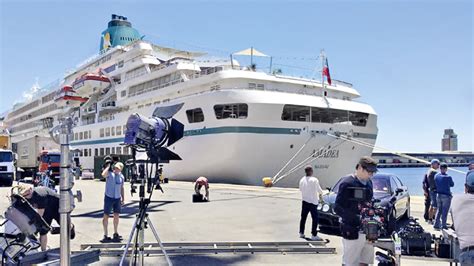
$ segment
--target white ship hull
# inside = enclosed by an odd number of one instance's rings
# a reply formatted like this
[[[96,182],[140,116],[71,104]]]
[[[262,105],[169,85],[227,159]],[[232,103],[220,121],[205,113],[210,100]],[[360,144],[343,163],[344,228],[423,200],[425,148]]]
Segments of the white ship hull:
[[[343,132],[347,133],[352,132],[361,133],[361,140],[374,144],[377,131],[376,124],[376,117],[370,107],[364,104],[353,102],[341,103],[337,100],[305,95],[291,95],[287,93],[277,92],[242,90],[221,90],[178,99],[165,104],[169,105],[185,102],[182,108],[174,117],[185,124],[185,137],[170,147],[171,150],[181,156],[182,161],[172,161],[164,166],[164,175],[172,180],[184,180],[193,181],[199,176],[205,176],[212,182],[261,185],[263,177],[271,177],[278,173],[281,169],[308,140],[306,146],[282,172],[284,174],[308,158],[316,151],[322,149],[323,156],[314,160],[309,160],[298,167],[296,171],[281,180],[277,186],[296,187],[300,178],[304,175],[303,168],[307,163],[315,167],[315,175],[320,179],[322,186],[331,186],[341,177],[352,172],[360,156],[370,156],[372,149],[341,140],[322,134],[314,133],[314,131]],[[332,105],[344,104],[347,108],[362,109],[370,114],[368,123],[364,128],[345,124],[331,124],[289,121],[282,121],[281,116],[284,104],[310,104],[312,106],[327,107],[327,101]],[[213,106],[220,103],[238,103],[243,102],[248,104],[249,112],[248,117],[243,119],[216,119],[213,110]],[[132,110],[115,117],[115,120],[87,126],[77,127],[75,131],[96,131],[103,126],[123,125],[131,113],[137,112],[149,117],[157,106],[150,106],[137,110]],[[82,149],[92,145],[96,148],[119,146],[124,136],[87,141],[73,141],[74,148]],[[205,118],[203,122],[189,124],[185,111],[194,108],[203,108]],[[80,158],[83,168],[93,169],[93,157]]]

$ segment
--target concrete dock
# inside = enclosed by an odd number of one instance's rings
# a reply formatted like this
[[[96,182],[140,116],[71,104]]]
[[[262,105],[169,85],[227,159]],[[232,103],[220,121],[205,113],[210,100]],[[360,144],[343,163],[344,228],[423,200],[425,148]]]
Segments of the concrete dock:
[[[264,241],[304,241],[298,237],[299,218],[301,205],[299,189],[277,188],[269,188],[237,185],[217,184],[210,183],[210,203],[192,203],[191,199],[194,189],[192,183],[172,181],[163,185],[165,193],[155,190],[148,213],[163,242],[214,242],[247,241],[251,242]],[[337,254],[243,254],[224,254],[174,256],[170,257],[174,265],[341,265],[342,251],[341,237],[319,234],[323,238],[331,240],[328,246],[336,248]],[[103,199],[105,183],[94,180],[81,180],[76,182],[74,189],[81,189],[84,198],[82,203],[77,203],[72,215],[72,220],[76,227],[76,238],[70,242],[72,250],[80,250],[80,244],[97,243],[103,237],[102,222]],[[138,207],[138,194],[130,196],[130,183],[125,184],[125,200],[120,221],[119,232],[123,237],[125,242],[131,230]],[[423,205],[423,197],[411,197],[411,214],[416,217],[422,217]],[[446,265],[446,262],[412,260],[404,257],[402,261],[403,265]],[[3,187],[0,190],[0,197],[4,199],[0,203],[0,211],[2,214],[9,205],[5,197],[11,189]],[[163,266],[166,262],[163,256],[152,256],[145,259],[146,264]],[[96,265],[117,265],[120,258],[103,257]],[[59,247],[59,235],[49,235],[49,247]],[[145,242],[155,241],[152,232],[148,229],[145,235]],[[307,218],[306,235],[310,235],[311,219]],[[109,236],[113,231],[112,218],[109,222]],[[432,227],[422,222],[422,226],[427,230],[432,231]]]

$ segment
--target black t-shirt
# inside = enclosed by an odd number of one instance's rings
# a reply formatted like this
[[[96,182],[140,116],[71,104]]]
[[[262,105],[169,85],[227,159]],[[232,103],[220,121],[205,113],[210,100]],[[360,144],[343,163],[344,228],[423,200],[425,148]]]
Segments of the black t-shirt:
[[[49,188],[40,186],[42,187],[35,187],[33,190],[32,197],[28,200],[32,206],[38,209],[45,209],[45,211],[50,210],[54,211],[58,211],[59,205],[59,194],[57,193],[53,190]]]
[[[373,185],[371,180],[368,180],[366,184],[364,184],[360,181],[353,175],[348,176],[344,177],[339,186],[339,188],[335,203],[335,212],[342,218],[342,222],[345,224],[356,228],[360,226],[360,217],[359,202],[351,199],[352,195],[348,188],[351,187],[363,187],[367,189],[366,198],[366,202],[370,202],[373,197]]]
[[[431,169],[429,173],[427,174],[427,178],[430,192],[431,191],[436,191],[436,187],[435,176],[437,173],[437,171],[433,169]]]

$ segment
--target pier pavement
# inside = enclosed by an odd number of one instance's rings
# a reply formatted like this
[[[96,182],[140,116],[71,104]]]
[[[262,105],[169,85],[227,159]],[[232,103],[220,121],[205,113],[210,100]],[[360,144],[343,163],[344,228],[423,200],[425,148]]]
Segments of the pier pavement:
[[[163,242],[175,242],[184,241],[188,242],[239,241],[304,241],[298,237],[299,220],[301,204],[299,189],[283,188],[268,188],[251,186],[220,184],[210,184],[210,203],[192,203],[193,183],[173,181],[163,185],[164,193],[155,190],[148,211],[149,215]],[[338,254],[279,254],[224,254],[174,256],[170,257],[174,265],[341,265],[342,251],[341,237],[319,234],[323,238],[331,240],[327,247],[335,247]],[[74,190],[79,189],[83,192],[83,202],[77,203],[72,215],[72,220],[76,227],[76,237],[71,243],[71,250],[80,250],[80,244],[98,243],[103,236],[102,223],[102,212],[105,183],[95,180],[80,180],[75,183]],[[130,196],[130,183],[125,183],[125,200],[120,221],[119,232],[123,237],[125,242],[131,230],[138,207],[138,194]],[[423,198],[415,196],[411,200],[411,214],[416,217],[422,217],[423,205]],[[403,258],[402,263],[406,265],[446,265],[446,262],[420,261]],[[0,211],[2,214],[9,205],[5,197],[9,192],[9,188],[1,187],[0,192]],[[165,265],[165,260],[163,256],[146,257],[145,262],[150,265]],[[98,265],[118,265],[119,258],[102,257]],[[49,235],[49,246],[59,248],[59,235]],[[152,231],[148,228],[145,234],[145,242],[154,242]],[[306,234],[310,235],[311,220],[308,216]],[[113,233],[112,218],[109,222],[109,232]],[[431,231],[432,227],[422,222],[424,228]]]

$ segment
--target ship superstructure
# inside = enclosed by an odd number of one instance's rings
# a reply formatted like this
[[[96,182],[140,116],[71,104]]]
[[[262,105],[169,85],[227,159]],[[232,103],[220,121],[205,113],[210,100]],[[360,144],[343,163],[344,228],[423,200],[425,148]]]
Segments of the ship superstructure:
[[[56,90],[45,94],[15,109],[7,115],[6,120],[13,137],[12,142],[47,130],[42,128],[42,120],[56,121],[61,113],[56,100],[61,97],[80,97],[83,102],[75,114],[77,118],[72,145],[77,149],[82,167],[86,169],[94,169],[94,157],[102,157],[108,154],[128,154],[130,150],[122,145],[126,120],[134,111],[150,117],[157,107],[185,103],[175,118],[185,124],[185,138],[169,147],[184,159],[165,165],[165,172],[170,179],[193,180],[202,175],[208,177],[211,182],[237,183],[259,185],[262,177],[275,175],[293,156],[293,166],[312,155],[318,157],[311,163],[323,186],[331,185],[340,177],[351,172],[360,156],[371,154],[372,148],[356,145],[321,133],[344,134],[374,145],[377,134],[377,115],[369,105],[355,101],[360,95],[351,84],[333,80],[331,85],[318,81],[257,71],[253,66],[243,67],[235,60],[198,60],[204,54],[159,46],[143,40],[127,19],[114,14],[108,28],[102,33],[100,54],[66,76]],[[304,172],[296,171],[279,182],[283,186],[295,186]]]

